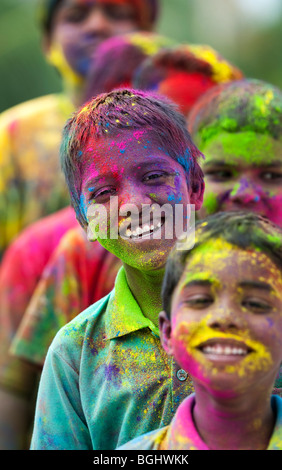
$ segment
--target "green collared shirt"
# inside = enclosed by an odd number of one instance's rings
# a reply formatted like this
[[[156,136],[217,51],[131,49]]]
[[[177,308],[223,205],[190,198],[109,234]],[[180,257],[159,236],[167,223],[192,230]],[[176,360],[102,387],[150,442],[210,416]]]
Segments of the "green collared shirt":
[[[169,424],[180,402],[193,391],[191,379],[164,351],[160,343],[158,328],[147,318],[143,315],[128,286],[124,269],[121,268],[117,276],[114,290],[107,296],[87,309],[59,331],[48,352],[42,375],[39,389],[31,449],[114,449],[137,436]]]

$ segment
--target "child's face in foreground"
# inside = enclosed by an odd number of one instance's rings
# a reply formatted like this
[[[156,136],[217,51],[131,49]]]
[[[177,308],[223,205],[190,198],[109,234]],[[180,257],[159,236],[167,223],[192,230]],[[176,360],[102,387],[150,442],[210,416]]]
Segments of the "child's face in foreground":
[[[112,0],[64,0],[55,14],[52,31],[50,45],[54,43],[60,45],[63,54],[69,66],[80,75],[85,76],[88,71],[91,57],[99,44],[104,40],[115,35],[125,34],[139,29],[136,19],[136,13],[134,8],[129,2]]]
[[[228,397],[235,396],[252,388],[271,391],[282,357],[282,280],[281,273],[273,262],[263,253],[256,251],[244,251],[218,238],[198,247],[188,259],[184,272],[173,294],[171,313],[171,335],[162,339],[165,349],[174,356],[177,362],[192,375],[195,385],[203,386],[216,396]]]
[[[280,227],[282,226],[282,141],[275,140],[268,135],[256,134],[252,132],[230,133],[223,132],[210,139],[205,146],[201,149],[206,157],[202,167],[205,175],[205,195],[202,209],[199,214],[201,218],[209,214],[221,211],[236,210],[248,210],[265,216]]]
[[[99,230],[104,229],[107,234],[107,239],[98,238],[99,242],[109,251],[113,253],[125,263],[139,269],[155,269],[163,266],[170,251],[176,240],[174,231],[165,232],[164,214],[159,218],[154,218],[157,213],[157,207],[161,207],[167,203],[174,213],[176,204],[183,204],[184,214],[188,203],[195,204],[193,196],[190,198],[186,177],[183,167],[170,157],[161,149],[154,132],[147,130],[123,131],[116,137],[104,138],[88,144],[84,155],[85,161],[82,177],[82,196],[89,223],[88,230],[89,239],[95,239],[93,220],[93,209],[95,204],[102,204],[108,216],[106,222],[99,222]],[[119,229],[119,236],[112,240],[109,231],[109,222],[115,222]],[[145,213],[141,219],[141,211],[144,205],[153,209],[150,214]],[[121,207],[127,204],[131,204],[127,212],[121,213]],[[115,196],[117,207],[112,205],[110,198]]]

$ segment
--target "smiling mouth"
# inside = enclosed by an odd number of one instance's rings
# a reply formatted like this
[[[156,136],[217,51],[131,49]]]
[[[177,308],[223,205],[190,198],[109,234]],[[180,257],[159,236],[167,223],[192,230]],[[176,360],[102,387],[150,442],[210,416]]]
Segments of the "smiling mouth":
[[[164,224],[165,220],[166,219],[162,218],[160,220],[152,222],[148,222],[142,225],[137,226],[137,227],[132,230],[128,228],[125,230],[120,230],[120,232],[123,236],[125,238],[133,240],[138,239],[147,238],[151,237],[151,235],[158,231]]]
[[[229,357],[238,358],[244,357],[254,351],[245,344],[246,343],[240,342],[225,342],[221,340],[214,340],[212,341],[206,342],[197,347],[203,354],[207,356],[211,356],[215,358]]]

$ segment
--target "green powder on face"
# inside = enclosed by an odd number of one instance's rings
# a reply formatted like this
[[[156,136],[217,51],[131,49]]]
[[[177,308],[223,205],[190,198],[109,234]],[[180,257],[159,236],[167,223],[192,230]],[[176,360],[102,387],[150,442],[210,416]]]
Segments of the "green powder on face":
[[[222,132],[214,136],[201,147],[201,151],[205,154],[205,165],[215,159],[218,160],[222,160],[234,165],[238,164],[238,159],[242,159],[247,165],[258,166],[262,164],[271,164],[271,161],[277,160],[277,156],[281,154],[281,141],[272,139],[268,134],[257,134],[251,131],[234,133]]]
[[[206,210],[207,214],[212,214],[216,212],[218,208],[218,203],[216,195],[212,193],[211,193],[206,196],[204,201],[203,206]]]

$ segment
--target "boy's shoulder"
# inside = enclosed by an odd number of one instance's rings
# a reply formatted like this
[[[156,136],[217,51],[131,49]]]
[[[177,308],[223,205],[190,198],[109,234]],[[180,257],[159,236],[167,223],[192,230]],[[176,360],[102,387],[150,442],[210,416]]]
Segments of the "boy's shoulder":
[[[114,288],[110,293],[98,301],[91,305],[59,330],[51,344],[50,348],[50,352],[61,355],[60,356],[68,362],[68,358],[78,359],[77,355],[80,356],[84,343],[94,342],[96,337],[101,333],[101,327],[100,323],[101,317],[106,311],[111,296],[114,297]]]
[[[161,445],[165,438],[168,432],[169,426],[166,426],[141,435],[116,449],[119,450],[159,450]]]
[[[11,123],[16,122],[18,123],[32,120],[36,118],[40,115],[44,115],[50,112],[62,113],[64,114],[72,110],[73,107],[70,102],[68,98],[63,93],[53,94],[46,95],[32,99],[16,105],[4,111],[0,115],[0,128],[7,126],[8,128]]]

